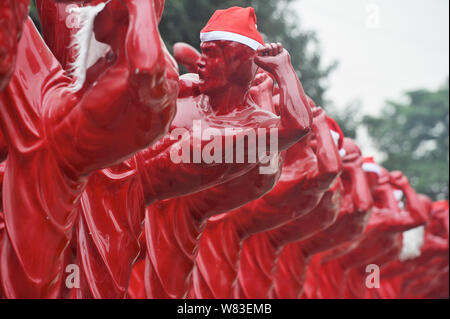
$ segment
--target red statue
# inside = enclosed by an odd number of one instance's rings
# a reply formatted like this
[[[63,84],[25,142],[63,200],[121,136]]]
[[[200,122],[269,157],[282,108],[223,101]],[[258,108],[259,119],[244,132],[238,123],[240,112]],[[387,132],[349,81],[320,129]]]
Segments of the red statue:
[[[318,207],[308,215],[272,232],[271,241],[273,237],[278,245],[274,247],[277,253],[271,263],[270,289],[268,293],[268,297],[295,299],[301,296],[310,259],[317,254],[359,236],[365,227],[372,203],[370,193],[362,169],[362,161],[360,149],[349,139],[345,137],[343,145],[346,154],[342,159],[343,172],[339,180],[324,197]],[[241,260],[241,268],[245,261]],[[252,247],[248,246],[249,252]]]
[[[216,11],[200,34],[202,54],[189,45],[177,42],[172,58],[157,31],[166,0],[36,0],[45,44],[27,15],[30,0],[0,0],[0,298],[344,298],[448,298],[449,262],[449,202],[432,202],[427,196],[417,195],[401,172],[389,173],[370,159],[362,160],[361,152],[354,142],[344,138],[337,124],[307,97],[291,65],[289,53],[279,43],[265,44],[256,27],[254,8],[233,8]],[[81,288],[64,286],[66,266],[76,264],[80,268]],[[380,289],[371,289],[366,286],[368,264],[375,264],[381,271]],[[180,77],[176,61],[191,73]]]
[[[189,75],[193,80],[190,92],[180,94],[179,105],[180,123],[175,119],[174,124],[180,127],[188,127],[187,119],[202,119],[202,125],[218,128],[224,127],[243,128],[248,131],[260,128],[278,128],[278,152],[282,152],[295,144],[308,133],[311,125],[311,113],[306,96],[291,65],[287,51],[279,44],[262,45],[262,39],[255,27],[256,17],[252,8],[244,9],[236,7],[217,11],[202,31],[202,54],[198,64],[198,80],[194,75]],[[275,156],[274,170],[268,174],[261,174],[261,164],[259,160],[253,164],[249,163],[218,165],[209,167],[203,163],[194,170],[191,178],[184,179],[183,183],[191,183],[202,184],[209,188],[197,193],[197,188],[191,185],[192,195],[155,203],[148,208],[145,229],[147,249],[145,276],[145,289],[147,298],[181,298],[188,294],[190,275],[194,266],[195,248],[208,218],[234,209],[262,196],[272,188],[279,176],[282,160]],[[257,65],[273,75],[279,84],[282,98],[280,104],[280,118],[276,117],[274,113],[261,108],[249,96],[249,90],[257,70]],[[204,174],[210,177],[217,176],[222,184],[216,187],[199,179]],[[221,167],[228,168],[228,179],[223,178],[223,172],[216,170]],[[256,136],[259,141],[262,137],[259,129]]]
[[[420,250],[418,254],[407,256],[391,263],[381,271],[381,287],[375,291],[376,295],[372,298],[448,298],[448,273],[449,251],[449,231],[448,202],[444,201],[432,203],[428,197],[422,195],[421,197],[426,206],[429,213],[429,222],[425,228],[424,233],[420,228],[411,230],[410,232],[416,232],[415,236],[421,236],[418,247]]]
[[[240,254],[244,241],[254,234],[269,230],[305,215],[315,207],[339,174],[341,169],[339,153],[330,129],[339,137],[340,130],[335,122],[328,118],[320,108],[314,108],[313,134],[288,150],[281,177],[275,188],[261,199],[254,201],[239,209],[209,220],[206,228],[202,235],[196,258],[196,263],[191,283],[190,298],[231,298],[233,294],[232,288],[238,277],[238,273]],[[256,280],[249,275],[245,277],[256,287],[260,281]]]
[[[317,254],[311,259],[304,281],[304,289],[302,298],[319,299],[337,298],[343,285],[342,282],[343,270],[332,263],[326,261],[336,258],[357,245],[359,238],[365,230],[369,218],[374,207],[370,204],[371,194],[371,190],[378,185],[381,168],[370,159],[370,163],[367,163],[367,159],[363,159],[363,163],[361,168],[361,158],[357,161],[359,169],[355,171],[354,175],[366,180],[366,183],[362,182],[353,182],[351,178],[347,178],[347,187],[354,187],[355,190],[359,190],[359,185],[367,185],[364,192],[353,192],[356,196],[345,196],[341,204],[341,210],[340,215],[336,223],[321,234],[325,236],[315,236],[319,239],[318,243],[322,242],[329,247],[327,251]],[[359,210],[354,208],[354,203],[362,205]],[[361,209],[365,205],[367,209]],[[384,179],[387,182],[389,178]],[[358,151],[359,156],[362,154]]]
[[[131,267],[139,252],[139,238],[145,205],[155,201],[197,192],[237,177],[247,172],[250,180],[259,172],[257,163],[200,163],[175,163],[171,157],[179,145],[184,147],[186,140],[178,141],[173,138],[177,130],[184,128],[195,133],[196,120],[201,121],[201,133],[216,128],[222,137],[225,127],[244,128],[242,135],[236,137],[234,145],[225,144],[222,154],[231,148],[238,157],[237,147],[250,130],[261,128],[278,128],[278,150],[286,149],[309,132],[311,113],[305,96],[289,62],[289,55],[278,45],[261,46],[254,61],[278,75],[283,87],[284,104],[279,118],[272,113],[262,110],[249,99],[247,93],[256,69],[253,60],[257,41],[259,47],[263,43],[254,26],[255,19],[253,9],[232,8],[226,11],[218,12],[209,23],[209,29],[227,20],[229,15],[239,22],[244,21],[243,30],[251,36],[238,39],[245,44],[226,40],[214,40],[217,33],[207,30],[203,34],[203,58],[199,63],[200,77],[187,76],[179,81],[181,87],[178,103],[178,111],[171,128],[171,133],[154,146],[139,153],[131,159],[119,165],[102,171],[91,176],[81,200],[82,217],[78,224],[78,256],[82,269],[82,289],[77,292],[79,297],[124,297]],[[254,190],[246,197],[241,197],[242,205],[264,190],[273,187],[275,173],[259,178],[267,185]],[[193,155],[199,147],[201,151],[208,147],[209,140],[202,140],[198,146],[195,141],[187,140],[189,152]],[[87,80],[101,70],[102,65],[94,65],[86,76]],[[116,240],[127,247],[125,254],[122,246],[107,244],[106,235],[109,241]],[[167,73],[178,84],[177,71]],[[268,134],[258,132],[258,139],[266,138]],[[221,64],[215,64],[217,54],[221,56]],[[216,77],[218,68],[222,70],[221,77]],[[146,10],[138,10],[144,15]],[[242,175],[241,184],[246,179]],[[167,211],[161,216],[170,215]],[[166,53],[167,61],[171,58]],[[252,40],[251,35],[259,41]],[[164,2],[160,1],[160,9]]]
[[[152,143],[166,132],[175,110],[173,100],[177,93],[168,89],[162,52],[153,8],[148,1],[128,0],[124,9],[117,9],[118,2],[110,2],[111,11],[105,10],[98,17],[100,22],[93,27],[98,40],[108,43],[113,53],[112,58],[102,74],[83,83],[79,77],[74,82],[66,76],[61,66],[46,46],[30,20],[26,23],[18,47],[16,69],[9,84],[0,97],[0,116],[1,126],[8,149],[8,158],[5,170],[3,193],[3,207],[7,233],[2,241],[1,256],[1,275],[5,297],[50,298],[58,297],[63,273],[64,256],[72,236],[73,227],[77,217],[76,208],[89,174],[99,169],[119,162]],[[146,15],[138,11],[138,3],[148,3]],[[147,26],[148,33],[144,35],[137,27]],[[101,4],[93,9],[93,16],[102,8]],[[130,20],[129,24],[120,22]]]
[[[389,173],[379,165],[377,170],[371,170],[378,165],[368,162],[367,171],[371,186],[375,205],[367,227],[363,235],[358,240],[338,248],[322,260],[323,272],[327,277],[329,272],[334,278],[330,279],[336,289],[329,288],[331,293],[327,298],[343,297],[348,298],[364,298],[367,291],[366,282],[367,273],[365,268],[369,265],[374,264],[380,267],[392,260],[397,258],[401,250],[401,234],[405,231],[422,225],[427,221],[426,212],[423,203],[409,185],[408,180],[400,172]],[[395,188],[401,189],[406,196],[406,210],[402,210],[398,200],[395,196]],[[374,177],[374,172],[378,172],[378,184],[377,186]],[[328,272],[329,268],[334,270]]]

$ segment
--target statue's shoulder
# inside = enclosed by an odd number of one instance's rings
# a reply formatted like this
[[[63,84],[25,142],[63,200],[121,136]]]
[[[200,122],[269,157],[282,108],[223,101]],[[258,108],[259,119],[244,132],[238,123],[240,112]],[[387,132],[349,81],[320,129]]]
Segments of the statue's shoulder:
[[[180,76],[179,81],[179,98],[182,98],[190,96],[197,96],[200,94],[199,87],[199,78],[198,74],[190,73],[186,74],[184,74]]]

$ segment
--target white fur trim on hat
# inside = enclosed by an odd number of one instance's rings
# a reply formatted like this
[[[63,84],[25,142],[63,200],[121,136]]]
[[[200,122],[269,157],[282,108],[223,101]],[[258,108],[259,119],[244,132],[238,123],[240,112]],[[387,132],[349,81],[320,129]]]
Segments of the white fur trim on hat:
[[[421,226],[416,228],[409,230],[403,233],[403,244],[402,251],[400,255],[400,260],[403,261],[414,258],[418,257],[421,253],[421,249],[424,243],[425,227]]]
[[[216,41],[225,40],[237,42],[248,46],[254,50],[257,50],[262,44],[255,40],[245,36],[235,33],[223,31],[212,31],[210,32],[202,33],[201,32],[200,37],[202,44],[203,42]]]
[[[403,200],[404,194],[402,190],[398,190],[398,189],[393,191],[396,200],[397,200],[399,208],[402,209],[404,209],[405,206],[402,200]]]
[[[373,163],[364,163],[362,166],[364,172],[369,172],[376,173],[379,177],[381,174],[381,169],[377,164]]]
[[[399,201],[403,199],[404,194],[402,190],[397,189],[393,191],[395,197],[397,201]]]
[[[333,130],[330,130],[330,132],[333,138],[335,145],[338,146],[340,138],[340,134],[337,132]]]
[[[332,137],[336,146],[337,148],[339,144],[339,142],[341,137],[339,133],[333,130],[330,130]],[[344,149],[339,149],[339,154],[341,158],[342,158],[346,156],[346,150]]]

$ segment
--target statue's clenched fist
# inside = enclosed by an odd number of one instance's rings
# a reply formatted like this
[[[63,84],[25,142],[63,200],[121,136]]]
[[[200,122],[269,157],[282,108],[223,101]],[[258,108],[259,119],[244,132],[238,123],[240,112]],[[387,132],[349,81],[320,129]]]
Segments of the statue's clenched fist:
[[[254,57],[254,62],[263,69],[275,75],[280,67],[286,66],[291,64],[290,56],[287,50],[284,49],[281,43],[270,43],[262,46],[257,49],[255,59]]]

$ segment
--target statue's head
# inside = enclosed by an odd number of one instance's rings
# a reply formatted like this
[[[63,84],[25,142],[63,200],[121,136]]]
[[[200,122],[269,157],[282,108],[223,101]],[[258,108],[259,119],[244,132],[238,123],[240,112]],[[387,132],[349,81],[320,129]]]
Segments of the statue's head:
[[[360,149],[352,139],[348,138],[344,138],[343,143],[342,149],[344,150],[344,154],[342,158],[343,169],[341,177],[347,194],[353,192],[355,188],[353,177],[357,175],[358,171],[362,171],[362,154]]]
[[[363,169],[366,174],[366,175],[370,188],[373,189],[378,185],[386,183],[388,183],[390,179],[390,175],[388,171],[380,165],[376,163],[373,157],[367,157],[363,158]]]
[[[233,7],[226,10],[220,10],[216,11],[202,31],[200,36],[202,42],[201,46],[202,54],[198,62],[198,72],[200,80],[200,92],[207,93],[217,92],[231,84],[250,88],[252,82],[257,70],[257,65],[252,61],[255,55],[256,49],[264,43],[261,34],[257,31],[256,20],[256,16],[253,8],[247,8]]]
[[[341,178],[344,185],[345,192],[345,196],[350,196],[353,207],[353,213],[363,212],[364,213],[369,211],[373,205],[373,201],[370,186],[368,182],[366,174],[364,173],[363,164],[362,152],[355,142],[355,141],[349,138],[344,138],[343,147],[345,154],[342,159],[343,167]]]
[[[344,138],[343,141],[342,147],[345,152],[345,155],[343,155],[343,161],[346,162],[354,162],[362,159],[362,154],[360,149],[353,139],[348,138]]]
[[[257,71],[257,67],[253,60],[255,53],[251,48],[236,42],[220,40],[202,43],[201,48],[202,52],[201,57],[198,62],[198,72],[200,80],[200,91],[203,93],[208,93],[220,90],[227,86],[231,83],[244,86],[250,88],[253,79]]]
[[[331,134],[340,156],[342,158],[345,156],[346,152],[344,148],[344,143],[345,137],[343,132],[338,123],[332,118],[328,116],[327,119],[328,126]]]
[[[345,152],[345,154],[342,158],[343,168],[341,178],[343,182],[345,190],[345,193],[352,193],[360,187],[361,185],[355,188],[355,182],[353,179],[357,172],[357,170],[363,170],[361,165],[362,161],[362,154],[360,149],[352,139],[348,138],[344,138],[342,148]]]

